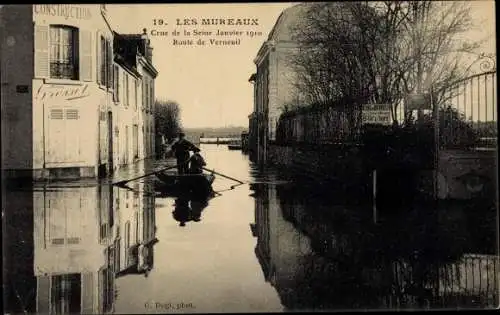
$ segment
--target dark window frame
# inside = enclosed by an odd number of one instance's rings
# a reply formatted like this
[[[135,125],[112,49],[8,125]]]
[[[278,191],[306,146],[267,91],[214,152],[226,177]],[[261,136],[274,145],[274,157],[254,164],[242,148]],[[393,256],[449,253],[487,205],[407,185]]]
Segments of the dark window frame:
[[[80,76],[79,53],[79,48],[80,44],[79,37],[79,30],[77,27],[60,24],[51,24],[49,27],[49,54],[50,78],[55,79],[79,80]],[[65,43],[63,37],[67,34],[71,34],[67,43]],[[69,54],[68,58],[63,58],[64,53]],[[69,32],[65,34],[64,30],[69,31]],[[53,37],[57,36],[57,40]]]

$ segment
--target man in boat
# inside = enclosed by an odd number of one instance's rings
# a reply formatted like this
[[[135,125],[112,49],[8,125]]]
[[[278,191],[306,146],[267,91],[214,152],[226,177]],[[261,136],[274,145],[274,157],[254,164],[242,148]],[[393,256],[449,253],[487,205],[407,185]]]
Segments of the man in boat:
[[[199,152],[202,151],[198,148],[192,151],[194,152],[193,154],[189,159],[190,162],[189,171],[190,174],[202,174],[203,172],[203,168],[206,164],[205,160],[203,158]]]
[[[180,175],[188,173],[188,166],[190,154],[190,151],[199,150],[196,146],[189,141],[185,139],[185,133],[179,133],[179,139],[172,145],[172,149],[175,155],[177,163],[178,174]]]

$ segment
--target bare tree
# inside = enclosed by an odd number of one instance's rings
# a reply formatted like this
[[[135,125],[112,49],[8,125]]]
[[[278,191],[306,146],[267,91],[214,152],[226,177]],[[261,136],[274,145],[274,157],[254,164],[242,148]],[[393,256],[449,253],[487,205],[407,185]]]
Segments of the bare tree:
[[[462,1],[445,2],[431,1],[383,1],[370,2],[311,3],[302,21],[293,29],[294,39],[299,45],[297,52],[289,62],[297,75],[297,87],[307,98],[310,103],[342,103],[354,106],[369,102],[392,104],[392,116],[395,121],[398,107],[409,93],[427,91],[431,86],[435,93],[434,98],[439,104],[443,104],[452,97],[445,88],[467,75],[469,70],[464,61],[464,55],[477,52],[480,42],[467,40],[464,36],[474,25],[471,17],[469,3]]]

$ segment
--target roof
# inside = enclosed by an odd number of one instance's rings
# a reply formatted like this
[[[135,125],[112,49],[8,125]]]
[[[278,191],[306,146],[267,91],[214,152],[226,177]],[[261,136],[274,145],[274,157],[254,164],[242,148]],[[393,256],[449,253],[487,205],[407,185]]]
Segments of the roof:
[[[141,77],[142,75],[138,72],[136,67],[128,63],[123,56],[119,54],[115,54],[114,61],[116,63],[123,67],[123,68],[127,70],[137,77]]]
[[[292,34],[293,29],[301,20],[301,16],[305,13],[309,6],[309,3],[300,3],[290,7],[286,9],[281,13],[272,29],[269,34],[267,39],[261,46],[254,61],[260,60],[261,56],[264,55],[267,48],[270,42],[288,42],[293,41]]]
[[[301,19],[301,15],[305,13],[310,4],[306,3],[299,3],[288,8],[283,11],[278,18],[274,26],[269,35],[267,40],[281,41],[283,40],[288,41],[292,40],[292,36],[291,31],[293,26],[299,23]]]
[[[138,67],[137,62],[137,56],[139,55],[143,56],[147,69],[156,76],[157,72],[152,63],[151,48],[149,43],[149,39],[143,34],[120,34],[114,31],[114,41],[113,45],[114,49],[114,53],[120,57],[116,59],[121,61],[127,65],[128,67],[133,69],[136,71]]]

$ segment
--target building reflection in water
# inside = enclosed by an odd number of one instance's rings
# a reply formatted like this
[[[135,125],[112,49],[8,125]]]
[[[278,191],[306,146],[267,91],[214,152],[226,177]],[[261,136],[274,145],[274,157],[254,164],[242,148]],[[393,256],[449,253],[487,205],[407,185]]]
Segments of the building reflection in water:
[[[313,194],[307,188],[288,185],[272,185],[256,184],[252,186],[255,198],[255,223],[250,226],[257,241],[255,251],[266,279],[273,285],[279,294],[283,305],[289,310],[368,309],[476,308],[497,307],[499,303],[499,263],[496,238],[496,207],[468,207],[463,204],[438,208],[434,207],[380,211],[379,223],[374,224],[370,207],[365,208],[339,205],[330,197]]]
[[[113,190],[111,186],[94,185],[89,187],[59,188],[44,187],[33,192],[34,208],[34,228],[35,250],[34,269],[37,280],[37,312],[44,313],[106,313],[113,311],[114,295],[114,274],[115,270],[114,259],[115,253],[114,242],[114,211],[112,207]]]
[[[34,254],[33,223],[33,198],[31,192],[27,192],[14,190],[8,191],[4,190],[2,195],[3,223],[2,230],[3,242],[2,246],[3,262],[3,295],[4,313],[22,313],[26,312],[31,313],[36,313],[36,308],[37,279],[34,274],[33,265]]]
[[[9,190],[4,194],[5,210],[4,256],[5,312],[54,313],[113,313],[116,295],[115,278],[131,272],[147,274],[153,267],[153,246],[156,242],[155,231],[154,194],[150,193],[144,183],[135,183],[133,192],[108,185],[94,185],[74,187],[47,186],[21,191]]]
[[[117,226],[117,236],[115,242],[118,249],[117,262],[116,260],[117,271],[116,275],[119,277],[129,274],[134,274],[141,273],[147,276],[154,266],[154,246],[157,242],[156,235],[155,210],[155,196],[152,187],[149,183],[135,181],[128,184],[129,189],[118,188],[115,202],[117,211],[120,215],[119,222]]]

